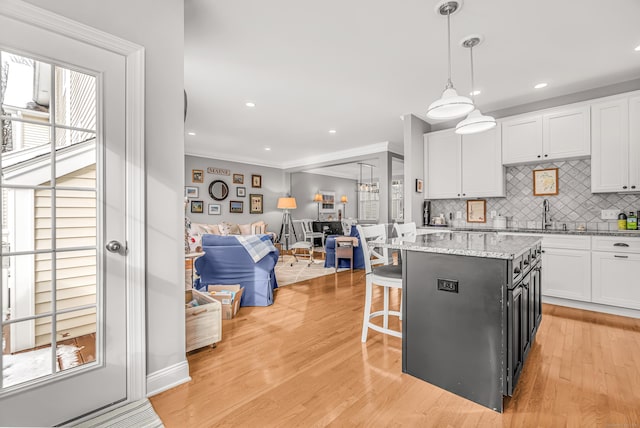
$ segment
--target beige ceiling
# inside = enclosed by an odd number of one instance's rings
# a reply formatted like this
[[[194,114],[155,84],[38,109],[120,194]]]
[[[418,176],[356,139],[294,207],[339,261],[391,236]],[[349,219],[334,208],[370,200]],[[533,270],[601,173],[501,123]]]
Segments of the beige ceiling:
[[[402,144],[402,114],[413,113],[424,117],[427,106],[441,94],[446,80],[446,20],[434,13],[435,0],[327,0],[319,2],[300,0],[185,0],[185,87],[189,96],[189,111],[185,127],[185,152],[223,159],[283,167],[292,167],[334,152],[336,160],[382,142]],[[460,93],[470,92],[468,52],[457,44],[466,34],[479,33],[485,37],[484,43],[474,50],[477,88],[483,91],[476,101],[484,112],[616,83],[640,77],[640,52],[633,51],[640,43],[640,1],[571,0],[563,2],[544,0],[466,0],[461,11],[452,17],[453,80]],[[550,85],[542,90],[533,90],[533,84],[543,81]],[[256,102],[256,108],[246,108],[246,101]]]

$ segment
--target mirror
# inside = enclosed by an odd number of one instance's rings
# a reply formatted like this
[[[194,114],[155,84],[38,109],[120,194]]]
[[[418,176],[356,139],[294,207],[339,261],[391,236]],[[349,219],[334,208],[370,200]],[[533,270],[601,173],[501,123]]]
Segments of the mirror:
[[[209,186],[209,193],[210,197],[217,201],[221,201],[227,198],[229,191],[228,185],[224,181],[220,180],[214,180]]]

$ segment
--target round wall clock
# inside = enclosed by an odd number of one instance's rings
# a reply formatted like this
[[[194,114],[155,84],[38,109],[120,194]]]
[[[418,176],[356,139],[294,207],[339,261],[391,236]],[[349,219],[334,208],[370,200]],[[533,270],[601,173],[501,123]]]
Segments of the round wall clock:
[[[221,201],[227,198],[229,191],[228,185],[224,181],[220,180],[214,180],[209,186],[209,193],[210,197],[217,201]]]

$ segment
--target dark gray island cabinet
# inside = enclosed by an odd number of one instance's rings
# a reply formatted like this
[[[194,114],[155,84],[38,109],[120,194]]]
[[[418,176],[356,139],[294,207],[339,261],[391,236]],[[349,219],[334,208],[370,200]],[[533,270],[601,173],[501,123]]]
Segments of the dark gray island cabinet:
[[[451,232],[416,236],[409,241],[389,240],[384,246],[402,250],[403,272],[403,372],[416,377],[499,412],[503,411],[503,396],[512,395],[541,321],[541,238],[521,236],[501,236],[491,233]]]

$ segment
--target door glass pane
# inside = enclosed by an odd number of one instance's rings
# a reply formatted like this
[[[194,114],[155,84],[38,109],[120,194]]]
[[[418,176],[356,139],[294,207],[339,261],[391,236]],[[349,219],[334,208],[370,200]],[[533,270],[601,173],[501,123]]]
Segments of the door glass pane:
[[[33,119],[38,118],[48,120],[51,83],[51,65],[26,57],[0,50],[0,68],[3,87],[0,102],[2,110],[1,114],[19,118]]]
[[[0,52],[1,175],[0,180],[2,227],[2,269],[0,302],[2,306],[2,389],[95,361],[98,336],[98,263],[96,246],[98,234],[98,186],[96,168],[97,152],[96,77],[4,52]],[[52,93],[56,95],[55,116],[49,110],[49,100]],[[52,66],[56,71],[52,82]]]
[[[59,67],[55,67],[56,81],[56,124],[77,128],[92,130],[96,130],[96,77]]]
[[[96,307],[87,309],[65,313],[57,315],[56,340],[58,345],[57,352],[59,370],[65,370],[95,361],[95,357],[96,341],[95,337],[96,327]]]
[[[2,382],[4,388],[52,374],[52,365],[50,317],[46,317],[40,320],[32,320],[3,325]],[[34,335],[43,338],[39,344],[34,340]],[[40,325],[36,325],[36,321],[40,321]]]
[[[2,196],[2,233],[3,253],[12,253],[39,250],[51,250],[51,190],[46,189],[12,188],[3,187],[1,192]]]
[[[38,185],[51,180],[51,131],[49,126],[11,120],[2,120],[3,139],[2,144],[2,167],[3,173],[2,180],[4,185]]]
[[[97,235],[96,222],[96,192],[92,190],[83,191],[81,190],[66,190],[62,189],[56,191],[56,248],[59,250],[64,249],[84,247],[95,247]],[[95,170],[91,169],[84,169],[75,173],[73,178],[82,177],[80,180],[86,182],[91,175],[95,175]]]
[[[56,253],[56,290],[57,310],[66,310],[77,307],[83,307],[96,304],[96,285],[97,281],[96,250],[83,250],[81,251],[65,251]],[[95,324],[91,332],[95,334]]]

